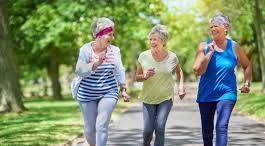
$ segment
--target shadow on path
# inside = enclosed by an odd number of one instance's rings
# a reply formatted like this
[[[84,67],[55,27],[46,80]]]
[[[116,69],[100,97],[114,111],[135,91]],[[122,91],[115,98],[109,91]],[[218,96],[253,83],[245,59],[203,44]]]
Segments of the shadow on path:
[[[201,135],[200,122],[200,116],[198,106],[195,101],[196,91],[196,87],[192,83],[187,89],[187,96],[182,100],[177,99],[174,101],[174,105],[170,113],[167,124],[166,129],[165,142],[165,146],[202,146],[203,144]],[[143,119],[141,103],[137,105],[129,108],[128,111],[121,115],[120,119],[110,125],[109,133],[108,146],[141,146],[142,140]],[[231,118],[229,126],[229,146],[265,146],[265,125],[257,122],[246,117],[241,114],[234,112]],[[80,142],[71,146],[85,146],[83,138],[80,138]]]

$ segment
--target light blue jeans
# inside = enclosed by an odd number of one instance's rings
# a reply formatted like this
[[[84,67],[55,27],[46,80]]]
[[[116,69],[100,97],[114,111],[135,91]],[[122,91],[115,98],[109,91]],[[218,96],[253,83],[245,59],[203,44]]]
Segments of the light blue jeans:
[[[102,146],[106,146],[107,141],[108,137],[108,129],[112,113],[117,102],[117,100],[113,98],[101,98],[101,99],[88,102],[79,102],[80,108],[83,116],[84,124],[84,129],[85,137],[87,141],[90,145]]]
[[[167,100],[159,104],[149,104],[143,103],[143,116],[144,122],[143,141],[143,146],[150,146],[151,140],[152,142],[153,133],[155,130],[155,139],[154,146],[164,146],[165,133],[165,129],[166,123],[168,116],[173,104],[172,100],[170,99],[171,100]]]

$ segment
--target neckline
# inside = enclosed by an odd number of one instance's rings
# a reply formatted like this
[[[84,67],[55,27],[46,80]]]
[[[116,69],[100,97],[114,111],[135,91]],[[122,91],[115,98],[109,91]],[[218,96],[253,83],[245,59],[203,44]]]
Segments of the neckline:
[[[160,61],[156,61],[152,54],[151,49],[150,50],[150,54],[153,61],[157,63],[163,63],[164,62],[168,59],[169,55],[169,51],[167,50],[166,49],[167,55]]]
[[[95,41],[91,42],[90,41],[90,45],[92,53],[98,56],[98,54],[100,54],[104,52],[107,53],[109,48],[108,46],[105,50],[104,50],[97,54],[96,54],[94,50],[93,45],[95,42]]]
[[[225,40],[227,41],[225,49],[222,51],[216,51],[218,50],[214,49],[214,52],[220,53],[224,53],[228,48],[229,40],[227,39]]]

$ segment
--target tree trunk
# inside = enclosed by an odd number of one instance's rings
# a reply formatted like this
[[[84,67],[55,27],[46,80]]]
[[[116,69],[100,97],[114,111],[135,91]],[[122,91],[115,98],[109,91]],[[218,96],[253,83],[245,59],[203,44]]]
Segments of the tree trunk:
[[[265,92],[265,45],[264,47],[265,34],[264,25],[262,28],[263,20],[262,11],[261,11],[264,6],[264,2],[258,3],[260,2],[259,0],[255,0],[255,23],[256,33],[257,41],[257,45],[259,52],[259,59],[261,67],[262,79],[262,91]]]
[[[43,96],[48,96],[48,82],[46,76],[43,81],[43,88],[44,92],[43,90]]]
[[[0,69],[0,112],[21,112],[25,110],[25,108],[22,101],[22,93],[20,87],[19,82],[16,65],[16,56],[11,47],[11,43],[10,36],[8,28],[7,5],[8,1],[2,0],[0,0]]]
[[[134,81],[135,83],[136,70],[136,66],[135,64],[137,63],[137,59],[136,52],[137,48],[136,47],[132,45],[131,49],[132,47],[131,54],[131,59],[130,72],[129,76],[130,74],[129,78],[130,77],[128,84],[130,87],[133,87]]]
[[[55,100],[62,100],[63,98],[61,94],[61,86],[59,80],[59,64],[57,59],[56,54],[53,50],[52,48],[49,54],[49,59],[48,70],[48,74],[51,80],[52,85],[52,89],[53,97]]]

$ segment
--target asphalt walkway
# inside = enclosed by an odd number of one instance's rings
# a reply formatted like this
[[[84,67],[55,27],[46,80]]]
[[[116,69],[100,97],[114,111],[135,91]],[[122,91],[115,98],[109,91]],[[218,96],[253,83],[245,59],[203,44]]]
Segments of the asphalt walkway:
[[[174,105],[170,113],[166,128],[166,133],[165,146],[203,146],[202,141],[200,129],[200,117],[197,104],[195,103],[196,89],[195,84],[189,84],[187,88],[187,95],[184,100],[175,99]],[[118,120],[110,125],[108,144],[108,146],[141,146],[142,140],[143,119],[142,114],[141,103],[131,107],[124,113],[121,116]],[[229,146],[265,146],[265,125],[263,124],[248,118],[234,111],[230,121],[229,134]],[[82,137],[72,143],[72,146],[85,146],[88,145],[84,143],[84,138]]]

